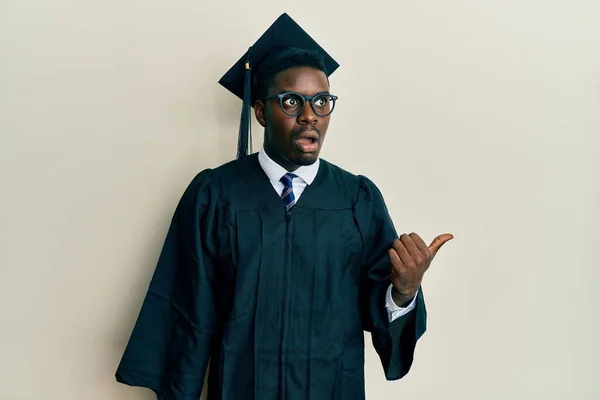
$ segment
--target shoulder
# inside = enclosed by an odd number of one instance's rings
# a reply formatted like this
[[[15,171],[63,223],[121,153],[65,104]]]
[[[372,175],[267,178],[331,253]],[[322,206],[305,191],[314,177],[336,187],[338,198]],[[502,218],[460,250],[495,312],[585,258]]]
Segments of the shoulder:
[[[353,173],[343,168],[324,159],[320,159],[321,166],[329,175],[342,182],[353,185],[359,185],[361,178],[361,176]]]
[[[262,179],[267,179],[258,162],[258,155],[255,153],[242,158],[229,161],[215,167],[206,169],[201,171],[193,178],[186,191],[184,197],[187,202],[210,207],[226,208],[231,206],[232,202],[244,201],[246,196],[253,191]]]
[[[211,197],[214,191],[213,176],[213,169],[208,168],[196,173],[186,187],[181,197],[178,208],[181,209],[193,209],[197,204],[204,203]]]
[[[252,154],[247,157],[226,162],[216,167],[204,169],[196,174],[193,178],[190,184],[190,187],[195,188],[209,188],[213,190],[221,188],[224,185],[235,185],[235,182],[243,180],[245,175],[258,163],[256,154]]]
[[[351,186],[355,188],[358,201],[363,200],[372,200],[374,196],[379,199],[383,199],[381,192],[373,180],[364,175],[351,172],[337,165],[323,159],[321,161],[331,174]]]

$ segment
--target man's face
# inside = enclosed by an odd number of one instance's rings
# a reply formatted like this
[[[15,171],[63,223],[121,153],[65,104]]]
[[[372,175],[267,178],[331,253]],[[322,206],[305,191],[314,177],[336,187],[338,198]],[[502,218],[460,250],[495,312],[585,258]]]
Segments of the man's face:
[[[293,171],[300,166],[309,165],[317,161],[329,124],[330,116],[320,117],[315,114],[310,102],[307,101],[302,113],[296,117],[287,116],[280,107],[279,99],[274,99],[266,102],[258,101],[255,106],[256,118],[265,129],[265,137],[264,146],[267,153],[272,159],[289,171]],[[274,83],[269,91],[268,96],[292,90],[305,96],[312,96],[316,94],[329,91],[329,85],[326,75],[322,71],[309,67],[296,67],[282,71],[276,75]]]

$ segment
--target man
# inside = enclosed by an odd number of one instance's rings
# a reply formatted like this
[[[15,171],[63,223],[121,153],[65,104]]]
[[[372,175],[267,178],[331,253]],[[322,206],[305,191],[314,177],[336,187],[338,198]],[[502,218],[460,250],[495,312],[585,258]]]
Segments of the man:
[[[397,236],[378,188],[366,177],[354,175],[319,158],[337,96],[330,94],[328,77],[338,66],[291,18],[284,13],[223,78],[221,83],[244,100],[245,107],[253,103],[256,119],[265,128],[263,149],[257,154],[247,155],[249,111],[243,110],[237,161],[200,172],[188,187],[177,208],[141,312],[116,375],[120,383],[151,388],[161,400],[197,399],[201,393],[209,358],[208,396],[210,400],[364,399],[364,330],[370,331],[388,380],[404,377],[411,365],[416,342],[425,330],[426,313],[421,286],[422,278],[436,252],[452,235],[439,235],[429,247],[415,234]]]

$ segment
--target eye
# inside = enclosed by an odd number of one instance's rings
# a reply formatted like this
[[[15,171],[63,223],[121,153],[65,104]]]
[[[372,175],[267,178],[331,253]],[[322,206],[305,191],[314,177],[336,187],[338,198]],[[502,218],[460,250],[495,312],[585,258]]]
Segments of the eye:
[[[283,103],[285,106],[294,107],[298,105],[299,103],[297,99],[291,96],[290,96],[283,98]]]
[[[326,107],[329,104],[330,100],[329,96],[324,95],[316,98],[314,102],[315,106],[319,107],[320,108]]]
[[[289,115],[295,114],[301,110],[303,106],[304,102],[301,97],[294,93],[288,93],[284,94],[281,100],[281,107],[283,111]]]

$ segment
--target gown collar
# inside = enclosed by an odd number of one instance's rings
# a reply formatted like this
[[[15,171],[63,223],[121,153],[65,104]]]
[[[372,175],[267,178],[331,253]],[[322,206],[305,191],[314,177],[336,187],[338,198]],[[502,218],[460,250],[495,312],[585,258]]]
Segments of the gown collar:
[[[262,147],[258,155],[259,162],[263,170],[271,182],[278,183],[285,174],[289,172],[270,158]],[[320,161],[319,157],[316,162],[307,166],[301,166],[295,171],[292,172],[304,181],[308,185],[312,184],[316,177],[319,170]]]

